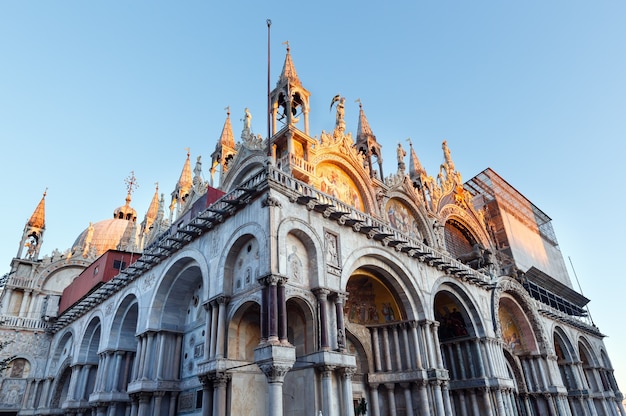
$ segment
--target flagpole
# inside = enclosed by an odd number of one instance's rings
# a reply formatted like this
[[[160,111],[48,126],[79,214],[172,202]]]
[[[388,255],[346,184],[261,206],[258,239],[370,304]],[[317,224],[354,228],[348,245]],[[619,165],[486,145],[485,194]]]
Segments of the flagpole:
[[[267,151],[268,161],[271,161],[271,139],[270,141],[271,133],[270,121],[271,113],[271,108],[270,85],[270,37],[271,19],[266,19],[267,27],[268,40],[267,49],[267,142]]]

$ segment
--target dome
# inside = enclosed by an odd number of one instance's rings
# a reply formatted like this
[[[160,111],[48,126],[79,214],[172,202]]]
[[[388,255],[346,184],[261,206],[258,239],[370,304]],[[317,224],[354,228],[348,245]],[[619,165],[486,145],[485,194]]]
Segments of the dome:
[[[91,251],[94,247],[98,256],[109,250],[114,250],[119,249],[121,243],[122,249],[127,249],[126,245],[130,242],[129,240],[135,224],[133,221],[123,219],[113,218],[92,224],[78,236],[73,245],[73,250]]]

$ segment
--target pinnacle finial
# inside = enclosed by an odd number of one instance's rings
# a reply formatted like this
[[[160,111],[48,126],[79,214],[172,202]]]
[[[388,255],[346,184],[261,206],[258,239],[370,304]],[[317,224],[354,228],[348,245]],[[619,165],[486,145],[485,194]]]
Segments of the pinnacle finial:
[[[134,174],[134,171],[131,171],[130,175],[126,178],[125,179],[124,181],[126,185],[128,194],[130,196],[134,191],[136,189],[139,187],[137,180]]]

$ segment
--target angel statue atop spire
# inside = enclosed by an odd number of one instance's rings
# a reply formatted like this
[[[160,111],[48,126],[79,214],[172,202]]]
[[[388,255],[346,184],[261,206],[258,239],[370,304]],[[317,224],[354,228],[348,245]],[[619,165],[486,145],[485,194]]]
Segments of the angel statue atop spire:
[[[330,106],[331,111],[334,104],[337,103],[336,108],[336,125],[335,129],[341,133],[345,132],[344,110],[345,112],[345,97],[343,97],[338,93],[332,100]]]

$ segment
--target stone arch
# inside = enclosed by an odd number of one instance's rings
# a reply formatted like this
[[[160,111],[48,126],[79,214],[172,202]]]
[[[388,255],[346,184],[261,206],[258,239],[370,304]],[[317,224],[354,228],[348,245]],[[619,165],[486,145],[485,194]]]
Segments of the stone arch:
[[[471,294],[466,291],[456,280],[444,276],[437,281],[433,287],[431,304],[434,318],[440,322],[440,328],[439,330],[441,338],[441,332],[442,324],[437,315],[436,298],[439,293],[446,293],[454,298],[460,313],[461,313],[466,324],[471,324],[467,335],[472,336],[482,337],[486,336],[486,329],[478,307],[478,303]],[[439,317],[445,314],[445,310],[440,310]]]
[[[85,330],[80,345],[76,362],[83,364],[89,363],[94,364],[98,364],[98,353],[100,349],[101,333],[102,326],[100,317],[94,316],[89,322]]]
[[[451,255],[456,258],[472,251],[474,245],[479,244],[485,249],[490,249],[492,245],[488,236],[477,221],[464,210],[458,206],[449,204],[445,206],[440,212],[440,216],[442,217],[444,246]]]
[[[582,386],[578,386],[578,382],[575,373],[576,369],[574,366],[577,359],[577,355],[569,339],[561,327],[557,326],[554,330],[553,335],[554,349],[556,356],[558,366],[563,384],[568,391],[582,390]]]
[[[156,290],[149,309],[149,327],[175,331],[184,330],[189,323],[190,316],[197,317],[201,308],[201,297],[207,292],[205,284],[206,278],[201,267],[193,257],[179,257],[168,266]]]
[[[317,340],[315,330],[317,328],[314,312],[307,301],[298,297],[292,297],[287,300],[287,334],[288,340],[296,349],[296,357],[303,356],[312,353],[316,350],[315,340]]]
[[[72,371],[68,361],[61,368],[59,375],[55,380],[50,398],[49,408],[53,409],[57,409],[61,408],[61,404],[66,400],[68,395]],[[46,398],[41,398],[44,400]]]
[[[261,154],[257,153],[250,155],[242,160],[238,160],[242,152],[238,152],[234,159],[236,166],[232,166],[233,161],[231,159],[231,167],[225,177],[221,187],[228,192],[232,191],[231,187],[241,186],[246,180],[252,177],[260,172],[264,169],[267,162],[267,156],[261,152]]]
[[[120,303],[114,315],[109,338],[109,347],[116,350],[135,351],[137,343],[135,336],[137,331],[137,324],[139,312],[139,306],[137,298],[134,294],[127,294]]]
[[[403,193],[397,192],[392,192],[385,205],[383,215],[390,225],[393,228],[420,242],[424,242],[429,245],[434,246],[434,238],[432,234],[432,230],[422,211],[412,200],[407,198]],[[394,202],[402,205],[408,212],[408,221],[412,221],[405,225],[398,224],[398,220],[402,223],[402,211],[399,218],[394,206]],[[416,229],[418,232],[414,233]]]
[[[52,352],[51,356],[50,365],[48,371],[50,374],[54,374],[58,368],[59,364],[62,363],[69,358],[73,356],[73,349],[75,336],[72,327],[69,327],[63,332],[57,338],[54,348],[50,348]]]
[[[505,294],[500,297],[498,308],[498,322],[500,327],[499,338],[503,340],[505,349],[509,349],[512,353],[516,355],[528,353],[539,353],[539,346],[531,324],[526,314],[521,306],[514,297]]]
[[[324,277],[324,267],[319,267],[325,263],[323,253],[325,252],[319,236],[311,226],[303,221],[293,218],[289,218],[279,224],[277,236],[278,240],[286,243],[279,245],[279,272],[289,278],[289,283],[309,287],[325,286],[321,283]],[[297,276],[297,266],[300,262],[300,276]],[[293,244],[289,244],[291,239],[294,239]]]
[[[593,349],[587,340],[583,337],[580,337],[578,343],[578,351],[580,360],[582,364],[583,372],[586,381],[589,388],[590,392],[600,392],[602,388],[597,379],[595,373],[600,364],[598,359]]]
[[[513,300],[518,305],[521,312],[530,325],[537,349],[537,353],[552,355],[551,344],[541,323],[541,319],[538,312],[534,306],[534,302],[520,283],[509,277],[501,277],[492,293],[492,319],[494,326],[494,331],[497,337],[502,338],[502,330],[498,312],[501,297],[505,294]]]
[[[254,362],[254,350],[259,344],[261,337],[260,320],[261,306],[256,302],[252,301],[248,301],[239,306],[230,319],[228,327],[226,356],[228,359]]]
[[[356,271],[360,270],[380,276],[391,289],[404,309],[403,319],[420,319],[426,317],[424,306],[424,301],[421,296],[422,291],[417,286],[418,278],[414,275],[420,270],[418,266],[411,270],[407,269],[395,253],[391,253],[373,245],[353,250],[344,262],[340,287],[345,291],[349,292],[348,287],[349,280]],[[352,296],[352,292],[347,299],[349,303]]]
[[[222,253],[217,271],[217,281],[222,281],[224,285],[220,288],[214,288],[214,295],[222,293],[229,296],[232,295],[233,291],[237,284],[237,266],[238,260],[245,260],[237,258],[241,255],[245,256],[244,251],[259,258],[254,260],[250,258],[250,263],[240,269],[241,288],[238,290],[243,291],[258,284],[257,278],[266,273],[269,262],[269,238],[263,229],[257,224],[247,224],[237,229],[224,245],[225,248]],[[253,243],[253,245],[248,252],[248,243]],[[264,262],[260,259],[267,260]],[[249,272],[249,276],[245,273]]]
[[[335,167],[349,177],[356,187],[363,206],[361,208],[363,212],[367,212],[378,213],[380,209],[376,203],[369,185],[370,178],[364,173],[362,169],[355,169],[352,163],[338,155],[330,153],[325,153],[311,162],[316,168],[316,182],[315,187],[323,192],[325,192],[321,185],[322,179],[317,171],[318,167],[323,166],[327,164]],[[336,199],[342,200],[340,197]]]

